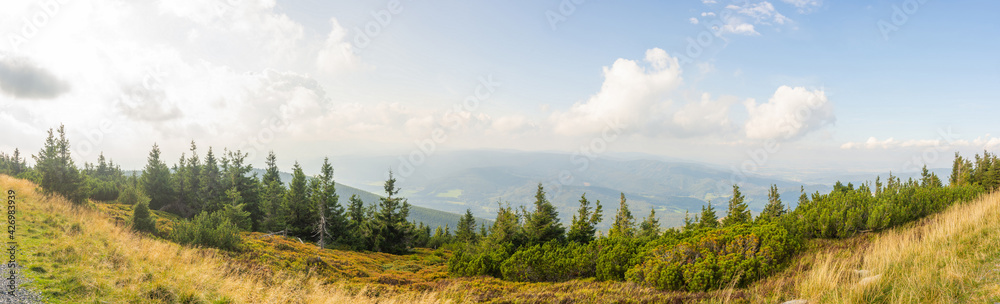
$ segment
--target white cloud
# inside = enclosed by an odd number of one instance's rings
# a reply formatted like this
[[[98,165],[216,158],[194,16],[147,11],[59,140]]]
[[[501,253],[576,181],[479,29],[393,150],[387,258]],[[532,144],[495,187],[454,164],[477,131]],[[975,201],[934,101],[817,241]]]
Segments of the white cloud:
[[[792,88],[787,86],[780,86],[766,104],[757,104],[752,98],[744,103],[747,109],[748,117],[745,127],[747,137],[755,139],[794,139],[827,125],[833,124],[835,120],[832,104],[828,100],[823,90],[815,90],[811,91],[801,87]]]
[[[549,117],[555,126],[555,132],[561,134],[588,134],[598,132],[606,127],[609,122],[625,122],[629,124],[647,122],[650,118],[651,110],[665,102],[666,94],[681,84],[681,70],[676,58],[669,56],[663,49],[656,48],[647,50],[644,62],[648,65],[642,66],[637,60],[617,59],[612,66],[603,68],[605,79],[600,91],[584,102],[575,103],[567,112],[555,112]]]
[[[347,32],[339,23],[335,18],[330,20],[332,27],[323,47],[319,52],[317,59],[317,65],[322,72],[331,73],[339,73],[352,71],[358,69],[361,65],[359,56],[355,54],[352,45],[346,40]]]
[[[812,12],[815,9],[822,6],[822,0],[783,0],[781,1],[791,5],[797,8],[799,12],[804,14]]]
[[[695,24],[695,25],[699,24],[699,22],[697,18],[691,17],[689,20],[689,21],[691,24]]]

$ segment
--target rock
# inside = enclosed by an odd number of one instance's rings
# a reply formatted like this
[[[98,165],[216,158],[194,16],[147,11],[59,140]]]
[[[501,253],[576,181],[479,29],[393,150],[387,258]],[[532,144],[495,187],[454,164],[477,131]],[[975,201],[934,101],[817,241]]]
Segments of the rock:
[[[807,300],[803,299],[794,299],[796,300],[792,300],[781,303],[782,304],[807,304],[808,302]]]

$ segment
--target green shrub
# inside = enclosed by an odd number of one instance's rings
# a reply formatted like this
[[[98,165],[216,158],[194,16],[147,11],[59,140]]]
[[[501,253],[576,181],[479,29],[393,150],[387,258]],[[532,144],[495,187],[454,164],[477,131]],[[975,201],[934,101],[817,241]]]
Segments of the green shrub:
[[[595,252],[591,247],[574,242],[562,243],[554,240],[544,244],[521,248],[501,264],[501,271],[504,279],[511,281],[544,282],[557,282],[586,277],[594,276],[595,270]]]
[[[152,218],[148,206],[148,200],[142,200],[135,204],[133,211],[132,222],[132,226],[134,230],[142,232],[146,232],[155,234],[156,230],[155,223]]]
[[[648,284],[662,289],[677,290],[702,291],[723,288],[733,282],[740,287],[744,286],[777,270],[798,248],[798,243],[791,238],[783,227],[773,222],[752,226],[745,224],[704,231],[691,236],[677,244],[665,244],[652,250],[643,262],[630,269],[624,276],[630,281]]]
[[[231,222],[224,212],[219,211],[211,213],[202,212],[190,220],[183,220],[175,223],[172,231],[170,235],[171,239],[178,243],[212,247],[227,250],[238,250],[242,242],[237,225]]]

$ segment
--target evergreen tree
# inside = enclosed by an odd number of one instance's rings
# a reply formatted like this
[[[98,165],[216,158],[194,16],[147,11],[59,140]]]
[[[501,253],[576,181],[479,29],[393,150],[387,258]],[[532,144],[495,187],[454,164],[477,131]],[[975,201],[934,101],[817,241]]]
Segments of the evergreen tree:
[[[768,203],[765,208],[762,212],[758,217],[758,219],[769,220],[774,219],[784,214],[785,208],[781,201],[777,186],[773,184],[772,185],[769,190],[768,195]]]
[[[331,243],[342,244],[346,243],[347,239],[345,231],[348,224],[345,215],[344,208],[339,203],[339,197],[336,193],[335,184],[333,177],[334,171],[327,158],[324,158],[324,162],[321,168],[321,173],[317,178],[317,188],[312,197],[317,209],[318,215],[316,226],[316,231],[319,237],[320,248],[324,247],[328,239]]]
[[[639,236],[644,238],[655,237],[660,234],[660,226],[659,221],[656,217],[655,212],[655,208],[651,208],[650,215],[644,219],[640,226]]]
[[[698,225],[698,227],[703,228],[715,228],[719,226],[719,224],[716,213],[712,204],[710,200],[707,205],[702,207],[702,211]]]
[[[202,166],[199,158],[197,154],[197,148],[195,143],[192,139],[190,149],[191,155],[186,162],[185,174],[181,177],[186,181],[187,189],[186,195],[188,199],[185,203],[188,208],[190,208],[192,213],[198,212],[197,208],[203,205],[203,197],[201,197],[201,193],[200,174]]]
[[[132,220],[132,228],[137,231],[156,234],[156,230],[155,223],[151,216],[147,201],[143,199],[138,201],[134,206]]]
[[[489,236],[487,238],[489,245],[512,244],[514,248],[521,245],[525,242],[525,237],[521,225],[521,215],[514,211],[508,203],[506,207],[501,206],[498,201],[497,216],[490,230]]]
[[[286,190],[280,179],[280,174],[277,167],[275,154],[272,150],[266,159],[266,172],[262,179],[263,190],[261,193],[261,205],[264,209],[264,217],[261,230],[272,232],[282,231],[286,229],[286,217],[289,213],[288,206],[282,203]]]
[[[750,222],[752,218],[748,206],[745,202],[745,197],[740,193],[738,185],[733,185],[733,194],[730,200],[726,218],[723,221],[723,226],[730,226]]]
[[[245,163],[248,154],[238,151],[226,151],[226,154],[222,161],[222,177],[221,184],[224,189],[234,189],[239,193],[243,200],[245,211],[249,212],[252,224],[251,231],[261,231],[260,227],[263,219],[263,209],[260,205],[260,183],[257,177],[256,173],[252,173],[253,169],[251,165]]]
[[[39,184],[46,194],[53,193],[63,196],[72,202],[78,204],[82,204],[87,196],[84,177],[75,165],[70,155],[69,142],[66,138],[64,125],[60,125],[55,134],[52,129],[48,129],[48,136],[44,145],[38,154],[33,156],[36,162],[35,169],[40,175]],[[58,138],[54,135],[58,132]],[[14,158],[20,157],[15,154]]]
[[[154,144],[147,159],[147,163],[142,174],[141,180],[142,188],[147,196],[150,198],[149,207],[153,209],[159,209],[167,205],[173,200],[173,196],[171,184],[171,175],[170,170],[164,162],[160,158],[160,150],[158,145]]]
[[[211,212],[221,210],[222,202],[224,198],[224,189],[220,181],[221,175],[217,160],[214,155],[211,146],[206,154],[204,166],[200,169],[199,184],[201,189],[199,195],[201,199],[194,207],[196,214],[202,211]]]
[[[410,206],[408,202],[403,198],[395,197],[398,193],[399,189],[395,187],[395,180],[390,170],[388,179],[385,184],[386,197],[380,198],[379,209],[373,224],[374,228],[373,250],[375,251],[399,254],[408,252],[412,244],[412,228],[407,220]]]
[[[524,225],[524,231],[530,244],[542,244],[552,240],[556,240],[563,241],[565,230],[558,218],[558,213],[553,205],[546,199],[544,189],[540,182],[536,191],[535,211],[527,214]]]
[[[588,244],[595,239],[596,225],[602,220],[602,207],[599,200],[595,202],[595,208],[593,212],[590,211],[590,203],[586,198],[584,193],[579,201],[580,203],[578,214],[573,216],[571,228],[567,235],[568,240],[577,242],[581,244]]]
[[[220,212],[234,225],[241,230],[248,231],[252,228],[252,221],[250,213],[245,210],[245,203],[240,193],[235,186],[226,191],[227,200],[224,204],[223,208]]]
[[[306,176],[297,161],[296,161],[293,167],[292,180],[287,191],[284,199],[284,203],[289,212],[287,219],[288,234],[302,238],[310,236],[313,230],[314,216],[316,215],[315,206],[309,202]]]
[[[620,198],[620,206],[612,226],[609,231],[609,237],[623,237],[630,238],[634,236],[635,225],[634,222],[634,218],[628,207],[626,198],[622,192]]]
[[[348,245],[357,250],[365,249],[366,250],[370,248],[366,241],[370,235],[368,221],[368,219],[363,201],[354,193],[349,200],[349,205],[347,214],[349,218],[347,230],[349,234],[349,238]]]
[[[461,217],[458,223],[456,230],[456,240],[460,242],[471,243],[476,242],[475,223],[475,219],[470,209],[468,209],[464,216]]]

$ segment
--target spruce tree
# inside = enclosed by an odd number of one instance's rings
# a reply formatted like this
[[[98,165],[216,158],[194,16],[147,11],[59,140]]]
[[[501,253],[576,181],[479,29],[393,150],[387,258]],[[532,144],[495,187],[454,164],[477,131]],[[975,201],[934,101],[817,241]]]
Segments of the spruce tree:
[[[730,200],[726,218],[723,221],[723,226],[731,226],[750,222],[752,218],[748,206],[745,202],[745,197],[740,193],[738,185],[733,185],[733,194]]]
[[[318,217],[316,224],[316,231],[319,238],[319,242],[321,249],[329,241],[332,243],[341,244],[345,243],[347,239],[345,232],[347,225],[344,209],[339,203],[339,195],[336,194],[335,183],[333,179],[333,175],[334,171],[327,158],[324,158],[324,162],[321,168],[321,173],[317,178],[317,188],[312,197],[317,209]]]
[[[389,177],[384,186],[386,196],[380,199],[378,212],[374,221],[374,227],[373,250],[388,253],[400,254],[408,252],[412,244],[412,228],[407,220],[410,206],[408,202],[404,199],[396,196],[400,190],[395,187],[395,179],[390,170]]]
[[[148,206],[148,202],[144,199],[140,199],[134,206],[132,220],[132,228],[137,231],[151,233],[156,233],[155,223],[152,218]]]
[[[224,191],[220,181],[221,176],[217,161],[211,147],[210,147],[206,155],[205,162],[199,173],[199,183],[200,187],[199,196],[201,199],[194,209],[197,214],[202,211],[213,212],[221,209],[221,203],[224,199]]]
[[[533,212],[527,214],[524,229],[525,233],[530,244],[540,244],[555,240],[562,241],[565,237],[565,229],[560,222],[558,217],[558,213],[553,205],[546,199],[544,189],[541,183],[539,183],[536,191],[535,200],[535,208]]]
[[[286,229],[286,218],[289,212],[286,205],[282,203],[286,190],[280,179],[280,173],[277,168],[276,157],[273,151],[270,151],[266,161],[266,172],[262,178],[263,191],[261,193],[261,205],[264,209],[264,217],[261,230],[271,232],[282,231]]]
[[[69,142],[66,138],[64,125],[60,126],[54,134],[53,129],[48,129],[48,136],[44,145],[37,155],[32,155],[36,162],[35,169],[40,175],[39,184],[45,193],[54,193],[63,196],[75,204],[82,204],[87,196],[84,177],[75,165],[71,157]],[[16,153],[14,158],[20,157]],[[54,136],[58,132],[58,137]]]
[[[476,241],[475,223],[475,219],[470,209],[467,209],[466,213],[461,217],[456,228],[456,237],[457,241],[461,242],[472,243]]]
[[[716,213],[710,200],[707,205],[702,207],[702,211],[698,225],[699,228],[715,228],[719,226],[719,224]]]
[[[785,211],[785,207],[782,203],[776,185],[772,184],[769,190],[768,195],[768,203],[764,209],[758,217],[758,219],[769,220],[774,219],[783,215]]]
[[[369,227],[369,219],[366,215],[366,209],[363,202],[357,194],[353,194],[349,199],[349,205],[347,215],[349,218],[347,232],[348,230],[349,239],[348,244],[356,250],[366,250],[370,249],[367,240],[370,234]]]
[[[299,237],[307,237],[312,235],[315,212],[315,206],[309,202],[306,176],[297,161],[296,161],[293,167],[292,180],[286,193],[284,199],[284,203],[289,212],[287,219],[288,234]]]
[[[142,187],[146,195],[150,198],[149,207],[153,209],[159,209],[165,206],[171,202],[173,198],[171,183],[171,175],[170,170],[164,162],[160,158],[160,150],[157,144],[154,144],[147,159],[147,163],[142,174],[141,181]]]
[[[660,225],[658,220],[655,214],[655,208],[651,208],[650,214],[643,221],[640,225],[640,229],[639,236],[645,238],[658,236],[660,232]]]
[[[567,239],[581,244],[588,244],[595,239],[596,225],[601,221],[602,215],[602,207],[599,200],[595,202],[595,208],[593,212],[590,211],[590,203],[586,198],[584,193],[579,201],[580,205],[578,210],[578,214],[574,215],[572,221],[572,225],[567,235]]]
[[[623,237],[630,238],[635,235],[634,231],[635,229],[634,218],[628,207],[627,201],[623,192],[620,195],[620,206],[609,232],[609,237]]]

